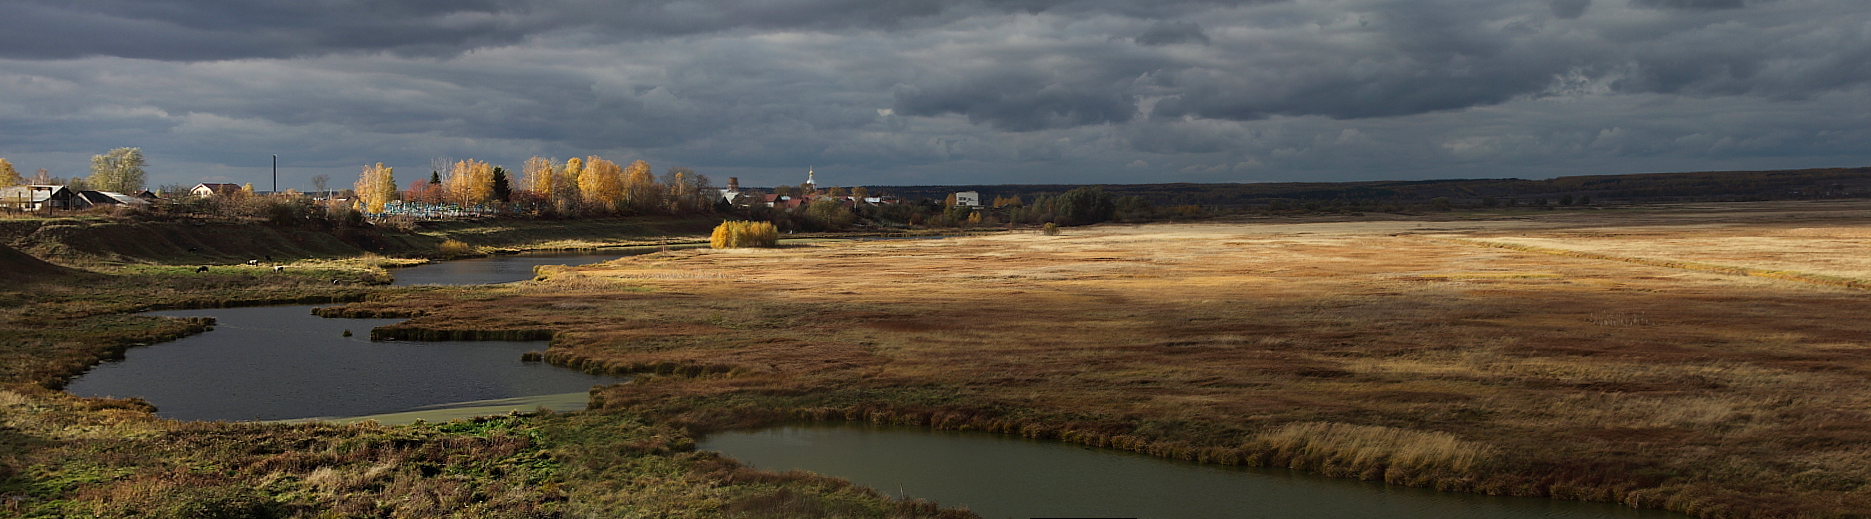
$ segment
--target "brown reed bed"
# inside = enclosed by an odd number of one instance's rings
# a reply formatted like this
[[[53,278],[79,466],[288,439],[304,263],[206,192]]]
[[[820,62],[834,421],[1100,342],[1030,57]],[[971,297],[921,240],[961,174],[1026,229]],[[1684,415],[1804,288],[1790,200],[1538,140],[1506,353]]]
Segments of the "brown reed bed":
[[[1781,232],[1739,218],[1720,228],[1675,225],[1673,215],[1603,218],[1566,214],[1551,219],[1443,222],[1388,221],[1126,226],[1079,229],[1066,236],[1010,235],[924,242],[876,242],[775,250],[685,251],[547,272],[533,283],[469,292],[437,291],[368,304],[432,309],[408,325],[440,330],[550,329],[557,332],[541,359],[564,365],[644,374],[631,384],[599,392],[593,405],[607,412],[644,416],[694,433],[796,420],[856,420],[1019,434],[1205,462],[1284,466],[1326,474],[1461,491],[1607,501],[1714,517],[1830,517],[1871,511],[1871,416],[1853,410],[1871,407],[1871,324],[1850,316],[1862,293],[1840,285],[1420,239],[1423,232],[1487,239],[1504,231],[1532,236]],[[1830,212],[1826,225],[1861,225]],[[1722,221],[1720,212],[1693,216],[1696,222]]]

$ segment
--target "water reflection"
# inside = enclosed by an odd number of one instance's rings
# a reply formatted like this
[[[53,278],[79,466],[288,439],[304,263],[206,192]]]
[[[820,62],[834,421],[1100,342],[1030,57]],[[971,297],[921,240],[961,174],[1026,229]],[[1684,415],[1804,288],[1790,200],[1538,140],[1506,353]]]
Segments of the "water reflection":
[[[1684,516],[1606,504],[1446,493],[1367,482],[1332,479],[1284,470],[1211,466],[1154,458],[1137,454],[989,434],[854,425],[848,426],[795,426],[711,435],[697,447],[717,451],[757,467],[773,470],[800,469],[846,479],[890,494],[929,499],[947,506],[967,507],[985,517],[1295,518],[1299,519],[1360,518],[1659,518]]]
[[[212,331],[153,346],[129,349],[123,360],[103,363],[72,382],[66,390],[81,396],[141,397],[156,405],[160,416],[188,420],[260,420],[367,415],[405,411],[438,404],[588,391],[591,386],[618,382],[619,378],[596,376],[539,363],[520,362],[521,353],[545,348],[541,342],[477,341],[437,343],[413,341],[370,342],[369,329],[399,321],[395,319],[329,319],[312,316],[308,305],[151,312],[147,315],[217,317],[217,326]]]

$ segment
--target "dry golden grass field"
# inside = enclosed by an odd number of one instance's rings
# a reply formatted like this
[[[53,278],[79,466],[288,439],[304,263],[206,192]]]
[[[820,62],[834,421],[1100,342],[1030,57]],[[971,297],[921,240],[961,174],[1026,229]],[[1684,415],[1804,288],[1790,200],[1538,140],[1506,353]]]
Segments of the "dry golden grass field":
[[[546,269],[536,281],[493,288],[430,289],[351,304],[350,311],[421,314],[380,334],[404,337],[547,330],[557,333],[546,360],[585,369],[654,374],[600,393],[593,407],[651,417],[696,432],[790,420],[866,420],[1009,432],[1210,462],[1288,466],[1328,474],[1463,491],[1614,501],[1711,517],[1871,515],[1871,265],[1871,202],[1808,202],[1710,205],[1320,222],[1273,220],[1069,228],[1060,236],[1021,233],[952,239],[850,242],[773,249],[681,250],[584,267]]]

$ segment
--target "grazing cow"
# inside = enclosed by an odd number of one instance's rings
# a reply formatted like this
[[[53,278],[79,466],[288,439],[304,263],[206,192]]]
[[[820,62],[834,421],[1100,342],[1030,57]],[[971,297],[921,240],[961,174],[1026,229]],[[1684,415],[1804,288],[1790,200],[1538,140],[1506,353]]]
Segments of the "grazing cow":
[[[284,270],[286,266],[273,266],[273,271],[276,272],[280,272]]]
[[[209,271],[209,266],[200,266],[194,271],[197,273],[205,273]]]
[[[259,260],[255,259],[252,259],[247,262],[247,265],[253,266],[257,266],[259,264]]]

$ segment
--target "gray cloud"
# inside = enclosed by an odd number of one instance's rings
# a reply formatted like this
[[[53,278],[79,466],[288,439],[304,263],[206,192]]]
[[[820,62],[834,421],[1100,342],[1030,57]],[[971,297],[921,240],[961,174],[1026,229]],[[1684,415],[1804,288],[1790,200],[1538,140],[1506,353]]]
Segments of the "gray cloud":
[[[1138,43],[1144,45],[1200,44],[1207,45],[1210,40],[1199,24],[1192,22],[1160,22],[1152,26],[1134,40]]]
[[[1591,0],[1550,0],[1549,4],[1553,15],[1559,18],[1566,19],[1574,19],[1578,18],[1584,14],[1591,4]]]
[[[103,0],[79,3],[18,0],[0,18],[0,152],[24,169],[81,170],[88,155],[125,144],[145,147],[158,178],[189,183],[210,175],[239,181],[278,152],[300,173],[351,174],[366,161],[426,170],[429,156],[480,157],[515,166],[528,155],[631,157],[759,183],[796,182],[795,171],[810,163],[838,183],[1208,181],[1505,176],[1867,163],[1860,107],[1871,101],[1871,36],[1860,29],[1870,19],[1853,0],[1550,2],[1522,3],[1469,0],[1210,1],[1150,2],[1107,0],[962,1],[754,0],[633,2],[480,0],[443,2]]]
[[[1747,6],[1747,0],[1631,0],[1631,5],[1652,8],[1702,10],[1723,9],[1737,9]]]

